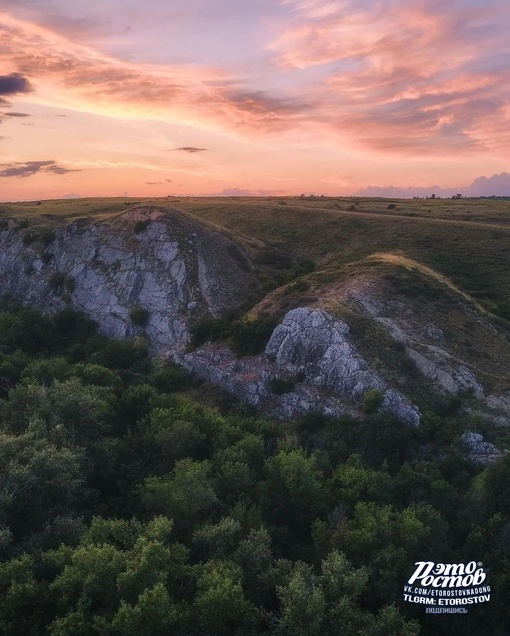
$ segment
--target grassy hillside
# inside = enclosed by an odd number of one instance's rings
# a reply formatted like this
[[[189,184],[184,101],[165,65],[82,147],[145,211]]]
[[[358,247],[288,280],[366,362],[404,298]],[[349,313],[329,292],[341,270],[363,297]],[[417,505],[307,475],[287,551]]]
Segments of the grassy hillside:
[[[140,202],[171,205],[226,228],[235,233],[264,241],[271,248],[280,248],[275,252],[267,249],[259,258],[262,269],[273,269],[276,286],[300,272],[296,262],[314,261],[316,269],[334,268],[358,261],[379,252],[390,252],[416,261],[447,277],[460,290],[475,299],[482,307],[501,318],[510,319],[510,201],[483,199],[437,200],[400,200],[306,197],[284,198],[167,198],[161,199],[83,199],[1,204],[0,219],[15,217],[28,226],[27,230],[36,232],[43,226],[53,225],[79,218],[103,220]],[[282,259],[281,249],[293,258]]]

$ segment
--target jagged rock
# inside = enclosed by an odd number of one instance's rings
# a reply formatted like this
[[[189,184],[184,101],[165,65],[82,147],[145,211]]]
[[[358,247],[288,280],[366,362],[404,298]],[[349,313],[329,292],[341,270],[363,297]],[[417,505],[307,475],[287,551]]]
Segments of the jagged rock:
[[[393,412],[398,417],[413,425],[418,425],[420,416],[417,407],[409,403],[405,397],[396,391],[389,388],[383,379],[375,372],[369,369],[368,364],[348,340],[349,328],[347,324],[324,311],[300,308],[291,311],[287,314],[281,324],[277,326],[266,348],[266,355],[273,360],[278,370],[303,377],[306,382],[312,385],[332,392],[347,402],[359,405],[367,391],[371,389],[380,389],[383,393],[383,409]]]
[[[483,413],[486,420],[491,422],[497,426],[503,426],[507,427],[510,426],[510,393],[508,391],[499,395],[489,395],[486,399],[486,404],[490,408]]]
[[[429,323],[418,330],[410,324],[409,319],[410,310],[401,301],[389,300],[384,300],[364,291],[350,292],[349,297],[367,314],[390,333],[393,339],[405,346],[408,355],[414,362],[421,373],[435,384],[436,388],[444,394],[456,394],[463,391],[469,391],[478,399],[484,399],[484,390],[482,384],[467,365],[436,344],[446,344],[445,334],[442,329],[436,325]]]
[[[311,384],[332,390],[343,395],[348,395],[355,400],[363,397],[368,389],[384,389],[384,383],[378,376],[369,370],[366,362],[346,339],[349,329],[348,325],[324,311],[301,308],[290,311],[285,317],[282,323],[277,326],[266,347],[266,355],[275,361],[276,367],[291,374],[302,374]]]
[[[452,362],[451,356],[446,352],[433,347],[427,346],[427,356],[408,346],[407,351],[409,356],[415,363],[421,373],[426,377],[431,380],[443,391],[450,394],[455,394],[461,391],[471,391],[476,399],[483,399],[484,395],[483,388],[476,377],[466,365],[458,362]]]
[[[171,345],[187,343],[189,339],[189,325],[191,313],[204,312],[217,316],[228,310],[239,307],[259,290],[259,284],[250,261],[241,248],[229,238],[173,209],[153,207],[137,207],[121,216],[99,225],[72,224],[55,230],[54,239],[45,250],[38,244],[25,245],[22,232],[13,222],[0,235],[0,296],[10,296],[20,303],[51,313],[69,306],[83,311],[98,322],[101,331],[110,337],[125,338],[141,334],[142,329],[130,320],[130,308],[139,305],[148,312],[148,320],[143,330],[154,350],[159,351]]]
[[[333,396],[301,383],[292,390],[282,395],[275,394],[271,389],[271,381],[278,376],[278,369],[264,356],[256,356],[237,358],[229,348],[223,345],[209,344],[193,352],[174,351],[169,355],[172,361],[198,377],[223,389],[244,402],[259,408],[262,414],[281,420],[294,418],[309,412],[318,412],[333,417],[349,414],[354,416],[355,412],[338,399]]]
[[[172,360],[198,376],[219,386],[248,403],[262,408],[264,412],[279,419],[291,418],[312,411],[334,416],[358,413],[365,394],[369,389],[379,389],[383,394],[382,410],[390,411],[403,421],[414,426],[419,424],[420,411],[402,395],[388,387],[381,377],[369,369],[367,364],[347,339],[349,326],[326,312],[302,308],[290,311],[274,331],[266,347],[265,355],[239,359],[226,347],[210,345],[189,353],[174,351],[171,356]],[[296,388],[278,397],[271,389],[271,380],[280,376],[296,378]]]
[[[260,406],[270,395],[269,382],[274,376],[274,369],[259,356],[239,358],[226,346],[211,344],[192,352],[186,353],[177,350],[170,353],[170,359],[190,372],[200,378],[218,386],[252,406]]]
[[[466,446],[468,450],[468,458],[475,463],[483,465],[488,465],[494,463],[508,451],[503,452],[494,445],[484,440],[483,436],[480,434],[472,432],[465,432],[462,436],[462,441]]]
[[[510,413],[510,392],[506,392],[498,396],[494,395],[489,395],[486,400],[489,407],[497,411],[501,411],[506,413]]]
[[[432,324],[427,324],[421,329],[420,333],[423,338],[443,344],[446,343],[446,338],[444,332],[441,328],[436,325]]]

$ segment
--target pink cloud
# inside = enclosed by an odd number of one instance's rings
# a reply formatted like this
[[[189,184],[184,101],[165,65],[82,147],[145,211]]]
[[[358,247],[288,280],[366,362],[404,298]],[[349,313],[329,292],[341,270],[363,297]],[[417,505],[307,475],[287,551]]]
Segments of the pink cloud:
[[[296,10],[296,16],[272,46],[275,64],[285,69],[316,69],[323,74],[313,90],[318,96],[314,112],[317,121],[358,144],[377,151],[413,154],[447,154],[459,149],[468,152],[508,149],[510,144],[509,107],[510,45],[503,24],[510,27],[510,16],[498,4],[484,5],[476,1],[441,5],[433,0],[355,3],[344,0],[333,2],[317,0],[299,1],[289,0]]]
[[[226,127],[232,130],[247,131],[252,130],[265,131],[280,130],[290,127],[302,114],[305,105],[247,88],[233,75],[221,70],[201,65],[163,65],[128,63],[103,54],[94,49],[76,44],[65,37],[45,28],[13,18],[6,14],[0,14],[0,57],[7,63],[15,66],[16,70],[30,77],[37,90],[33,100],[62,101],[78,109],[101,114],[147,118],[153,117],[210,128]]]
[[[281,74],[283,79],[314,68],[313,79],[302,79],[290,93],[260,90],[249,78],[202,64],[146,64],[122,61],[41,26],[0,13],[0,54],[17,72],[29,77],[38,91],[30,99],[56,105],[65,104],[82,111],[124,118],[157,119],[250,138],[306,130],[324,138],[383,153],[444,155],[461,150],[468,152],[505,152],[510,144],[509,110],[510,88],[509,46],[503,26],[508,17],[499,12],[499,0],[485,8],[476,0],[453,1],[446,7],[435,0],[395,0],[385,2],[340,0],[287,0],[286,5],[293,10],[293,18],[282,24],[281,34],[272,45],[274,66],[268,72]]]

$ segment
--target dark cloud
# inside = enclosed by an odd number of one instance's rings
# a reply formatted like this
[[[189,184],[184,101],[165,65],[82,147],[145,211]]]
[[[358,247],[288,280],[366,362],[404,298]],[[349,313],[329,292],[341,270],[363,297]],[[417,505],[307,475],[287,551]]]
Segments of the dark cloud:
[[[32,92],[32,87],[28,79],[19,73],[10,73],[12,74],[0,76],[0,95],[5,96],[10,96],[18,94],[22,94]]]
[[[190,153],[197,153],[205,151],[208,149],[190,146],[186,146],[184,147],[180,147],[173,150],[178,151]]]
[[[51,161],[38,161],[22,162],[0,165],[0,177],[4,178],[15,177],[26,178],[34,175],[40,172],[61,175],[71,172],[75,172],[79,170],[68,169],[59,165],[55,161],[49,160]]]
[[[6,118],[14,118],[12,119],[21,118],[27,118],[32,116],[26,113],[16,112],[2,112],[4,113],[0,113],[0,123]]]

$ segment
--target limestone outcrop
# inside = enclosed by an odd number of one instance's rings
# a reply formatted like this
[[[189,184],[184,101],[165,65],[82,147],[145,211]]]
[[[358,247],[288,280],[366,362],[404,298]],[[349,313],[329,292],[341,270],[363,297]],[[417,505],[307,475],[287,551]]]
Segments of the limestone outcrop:
[[[224,346],[210,345],[190,353],[174,352],[172,356],[173,361],[183,366],[189,371],[221,387],[252,405],[260,406],[274,417],[285,419],[311,411],[317,411],[334,416],[359,413],[365,394],[372,389],[380,390],[382,397],[381,409],[391,412],[400,419],[413,426],[418,426],[420,416],[418,408],[410,403],[403,395],[389,386],[366,362],[348,339],[349,329],[347,324],[324,311],[305,308],[298,308],[287,313],[281,324],[276,327],[267,345],[264,355],[238,359]],[[291,378],[296,386],[282,395],[278,395],[270,389],[274,378]]]
[[[427,324],[418,332],[405,317],[411,312],[402,301],[379,298],[369,293],[359,292],[350,296],[362,310],[389,332],[394,340],[404,345],[408,355],[413,361],[418,369],[436,388],[441,393],[448,395],[454,395],[463,391],[469,391],[478,399],[484,399],[484,389],[479,380],[467,364],[450,354],[445,347],[445,338],[443,330],[433,324]]]
[[[472,432],[465,432],[461,438],[468,451],[468,459],[474,463],[486,466],[492,464],[503,456],[508,451],[502,451],[493,444],[489,442],[487,442],[481,434]]]
[[[154,351],[163,351],[172,345],[188,343],[189,339],[189,325],[195,316],[205,313],[216,316],[241,306],[259,291],[260,286],[251,263],[243,249],[227,236],[191,218],[177,210],[155,207],[138,207],[100,224],[76,223],[55,230],[52,239],[46,247],[37,242],[27,244],[26,235],[13,220],[0,233],[0,297],[12,297],[17,302],[52,313],[69,306],[83,311],[96,321],[104,334],[116,338],[126,338],[145,333]],[[144,323],[143,328],[131,319],[133,307],[143,308]]]

